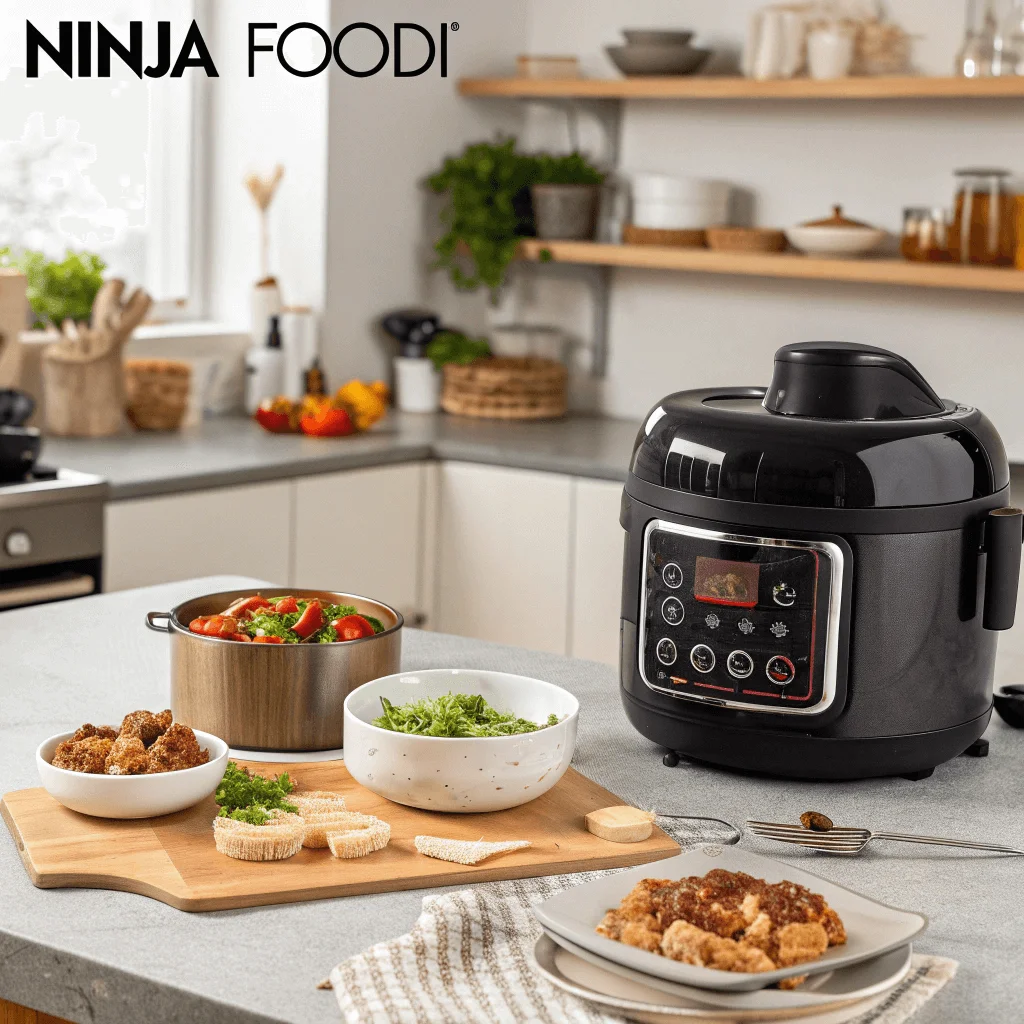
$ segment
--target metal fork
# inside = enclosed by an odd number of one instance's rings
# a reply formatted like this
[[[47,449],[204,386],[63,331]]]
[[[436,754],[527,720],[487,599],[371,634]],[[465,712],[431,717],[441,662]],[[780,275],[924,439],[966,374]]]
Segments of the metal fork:
[[[1024,855],[1024,850],[1001,845],[974,842],[965,840],[913,835],[885,831],[874,832],[863,828],[834,827],[825,832],[813,831],[799,825],[748,820],[745,825],[757,836],[833,854],[854,855],[860,852],[873,840],[878,839],[963,848],[1014,855]]]

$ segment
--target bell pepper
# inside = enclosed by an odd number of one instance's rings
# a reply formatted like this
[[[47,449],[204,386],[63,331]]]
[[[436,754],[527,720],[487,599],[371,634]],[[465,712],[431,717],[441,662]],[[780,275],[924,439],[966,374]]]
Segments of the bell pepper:
[[[266,399],[261,403],[254,416],[259,425],[269,432],[278,433],[299,432],[299,410],[296,404],[289,399],[280,396],[272,399]]]
[[[331,437],[348,435],[355,432],[355,427],[350,413],[347,408],[340,407],[332,399],[319,399],[313,401],[307,396],[300,419],[300,428],[305,435],[316,437]]]
[[[374,635],[373,625],[365,618],[357,614],[351,614],[332,621],[330,625],[334,628],[337,641],[348,641]]]
[[[340,387],[335,394],[335,402],[349,407],[352,411],[356,426],[360,430],[366,430],[385,415],[387,407],[387,388],[381,381],[371,385],[355,379]]]
[[[320,602],[314,599],[309,602],[299,619],[291,628],[296,634],[305,639],[320,630],[324,624],[324,617]]]

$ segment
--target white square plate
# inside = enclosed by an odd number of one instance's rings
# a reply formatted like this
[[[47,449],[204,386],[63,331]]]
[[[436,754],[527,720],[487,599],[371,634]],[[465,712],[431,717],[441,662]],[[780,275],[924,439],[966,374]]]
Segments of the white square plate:
[[[620,872],[568,889],[533,908],[543,927],[602,957],[648,975],[689,986],[735,992],[758,990],[789,976],[821,973],[870,959],[909,943],[926,929],[928,921],[922,914],[891,908],[805,871],[735,847],[706,846],[669,859]],[[714,868],[744,872],[772,883],[789,880],[822,895],[842,919],[847,933],[847,944],[830,947],[819,960],[757,974],[733,973],[681,963],[602,936],[594,931],[608,909],[617,907],[624,896],[642,879],[652,877],[678,879],[690,876],[702,876]]]

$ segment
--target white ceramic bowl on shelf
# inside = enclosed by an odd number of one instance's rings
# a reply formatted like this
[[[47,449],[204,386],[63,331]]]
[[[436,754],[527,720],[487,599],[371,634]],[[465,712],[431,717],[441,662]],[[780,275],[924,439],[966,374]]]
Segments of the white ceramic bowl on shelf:
[[[90,816],[121,819],[149,818],[176,812],[192,806],[214,793],[223,776],[228,758],[228,746],[223,740],[211,734],[194,730],[200,746],[209,750],[210,760],[205,764],[192,768],[148,775],[119,776],[78,772],[56,767],[51,764],[57,745],[74,734],[70,731],[51,737],[37,747],[36,763],[42,785],[50,795],[65,807]]]
[[[797,226],[786,229],[785,234],[791,245],[809,255],[821,257],[846,258],[866,255],[878,247],[886,237],[886,230],[869,227],[831,226]]]
[[[541,680],[499,672],[470,669],[437,669],[395,674],[368,682],[348,695],[344,708],[345,765],[355,780],[373,792],[399,804],[435,811],[465,813],[497,811],[524,804],[546,793],[561,779],[568,767],[575,747],[579,707],[577,699],[561,688]],[[397,706],[423,698],[434,698],[450,693],[480,694],[495,709],[543,724],[551,713],[559,718],[558,724],[515,736],[479,738],[454,738],[413,735],[378,728],[371,723],[381,714],[381,696]]]
[[[652,229],[684,230],[689,229],[703,229],[712,224],[721,224],[727,222],[727,211],[724,205],[707,202],[699,203],[677,203],[638,201],[633,204],[632,222],[636,227]]]

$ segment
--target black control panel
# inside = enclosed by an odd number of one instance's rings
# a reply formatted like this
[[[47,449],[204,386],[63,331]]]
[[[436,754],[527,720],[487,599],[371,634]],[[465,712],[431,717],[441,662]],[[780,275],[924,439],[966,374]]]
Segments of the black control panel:
[[[842,570],[842,553],[832,544],[736,536],[656,521],[646,528],[640,663],[645,682],[657,691],[716,704],[787,713],[821,711],[830,704],[834,690],[834,665],[830,668],[827,649],[835,631],[830,616],[832,590]]]

